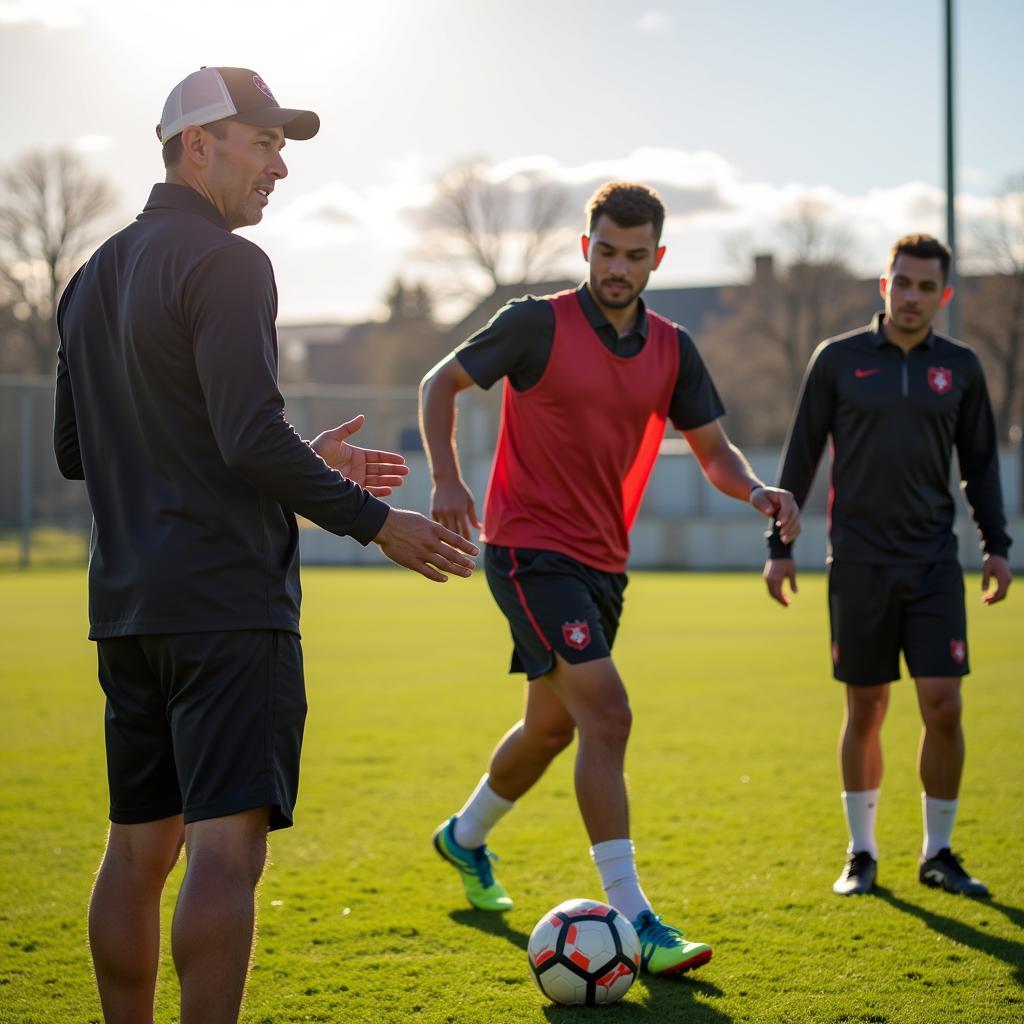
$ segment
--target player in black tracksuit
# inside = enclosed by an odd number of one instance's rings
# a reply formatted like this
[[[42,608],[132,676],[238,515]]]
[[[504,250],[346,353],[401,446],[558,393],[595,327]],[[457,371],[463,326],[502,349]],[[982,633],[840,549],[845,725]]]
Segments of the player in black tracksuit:
[[[783,455],[779,483],[803,506],[827,439],[832,445],[832,485],[829,503],[829,600],[834,677],[846,685],[846,712],[841,733],[843,800],[851,837],[848,863],[833,889],[844,896],[869,892],[875,880],[878,857],[874,825],[882,772],[880,732],[888,704],[890,682],[899,679],[901,649],[916,685],[924,725],[919,758],[925,833],[919,876],[923,883],[971,895],[987,895],[987,888],[964,871],[950,846],[964,756],[959,681],[969,672],[963,585],[954,531],[955,503],[949,487],[952,451],[956,450],[964,489],[982,540],[985,604],[1004,599],[1010,580],[994,421],[981,365],[971,348],[931,331],[931,320],[953,295],[947,283],[950,250],[933,238],[916,234],[896,242],[881,287],[886,309],[867,328],[823,342],[811,358]],[[765,575],[770,595],[785,605],[784,582],[796,587],[790,548],[773,535]]]

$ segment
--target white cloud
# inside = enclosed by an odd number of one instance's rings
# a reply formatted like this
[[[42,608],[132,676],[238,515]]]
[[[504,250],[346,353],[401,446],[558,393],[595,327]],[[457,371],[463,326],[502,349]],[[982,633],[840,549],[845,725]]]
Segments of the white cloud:
[[[75,151],[87,155],[104,152],[114,148],[115,140],[113,136],[105,134],[83,134],[74,140],[72,147]]]
[[[670,30],[672,26],[672,20],[668,15],[661,11],[655,10],[648,10],[640,17],[636,23],[637,30],[643,33],[654,34]]]
[[[746,180],[738,168],[716,152],[647,147],[616,158],[570,165],[540,153],[490,164],[487,175],[496,183],[555,182],[568,186],[570,198],[567,228],[577,231],[583,227],[583,205],[594,187],[611,178],[642,181],[659,190],[669,211],[664,233],[670,256],[658,277],[658,286],[735,280],[738,267],[727,243],[741,236],[761,250],[781,253],[780,224],[804,203],[813,202],[824,220],[852,238],[849,258],[857,271],[869,276],[879,271],[893,239],[912,230],[944,235],[945,195],[941,188],[920,180],[854,193],[811,182],[767,182]],[[278,207],[276,195],[264,224],[253,232],[253,239],[276,250],[284,318],[312,313],[291,305],[289,296],[318,297],[317,315],[326,315],[342,299],[338,289],[358,280],[364,310],[371,311],[390,280],[400,273],[408,279],[431,278],[442,271],[424,259],[428,250],[414,227],[435,195],[436,171],[414,156],[391,164],[376,185],[359,191],[336,181]],[[960,229],[965,237],[976,224],[994,215],[995,198],[965,191],[957,198]],[[570,277],[582,270],[574,247],[563,268]]]
[[[83,4],[77,0],[0,0],[0,25],[39,24],[48,28],[67,28],[76,26],[82,23],[84,19]]]

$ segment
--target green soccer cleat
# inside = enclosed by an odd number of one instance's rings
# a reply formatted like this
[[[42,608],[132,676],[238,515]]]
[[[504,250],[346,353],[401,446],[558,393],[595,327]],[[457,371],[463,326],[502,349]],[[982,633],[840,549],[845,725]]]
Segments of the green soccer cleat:
[[[433,835],[432,842],[439,855],[459,871],[468,900],[473,907],[484,911],[503,912],[512,908],[513,902],[505,889],[494,877],[490,861],[499,859],[485,845],[472,849],[463,848],[454,839],[455,815],[449,821],[439,826]]]
[[[632,923],[641,942],[642,966],[649,974],[666,975],[688,971],[708,963],[712,957],[712,949],[706,944],[687,941],[680,930],[663,923],[661,918],[649,910],[643,910]]]

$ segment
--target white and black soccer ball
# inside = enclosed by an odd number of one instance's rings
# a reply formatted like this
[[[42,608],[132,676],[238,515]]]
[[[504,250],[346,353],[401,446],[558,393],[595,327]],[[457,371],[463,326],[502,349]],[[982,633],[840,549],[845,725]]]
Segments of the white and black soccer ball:
[[[531,971],[538,986],[547,997],[558,1004],[593,1006],[615,1002],[628,991],[639,971],[641,960],[640,942],[631,923],[615,909],[601,902],[587,899],[573,899],[561,903],[543,916],[532,931],[528,945],[528,954]]]

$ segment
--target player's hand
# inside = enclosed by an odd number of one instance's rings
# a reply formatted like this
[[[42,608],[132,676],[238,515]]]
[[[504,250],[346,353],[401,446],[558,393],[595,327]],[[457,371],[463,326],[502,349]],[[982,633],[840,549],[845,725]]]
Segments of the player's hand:
[[[409,472],[402,455],[393,452],[365,449],[347,443],[346,439],[358,431],[365,422],[365,417],[361,414],[350,420],[317,436],[311,443],[311,447],[328,465],[342,473],[346,478],[368,490],[371,494],[381,497],[391,494],[394,488],[402,485],[404,476]]]
[[[772,598],[784,606],[789,606],[790,600],[784,592],[784,584],[788,579],[790,590],[794,595],[798,592],[795,563],[790,557],[780,559],[768,559],[765,564],[763,574],[769,594]]]
[[[786,544],[792,543],[800,533],[800,513],[799,508],[791,492],[779,488],[760,486],[751,491],[749,502],[765,516],[774,520],[778,527],[780,540]]]
[[[445,527],[459,534],[469,540],[471,528],[480,529],[473,495],[460,478],[452,481],[435,482],[432,492],[430,514],[432,518]]]
[[[374,540],[388,558],[397,564],[417,572],[434,582],[447,582],[447,573],[469,578],[476,564],[469,556],[479,555],[479,549],[465,538],[416,512],[392,508]]]
[[[1004,556],[992,555],[985,555],[983,560],[981,585],[983,593],[983,601],[987,606],[1004,600],[1012,580],[1012,574],[1007,560]],[[991,582],[995,582],[995,589],[990,591]]]

